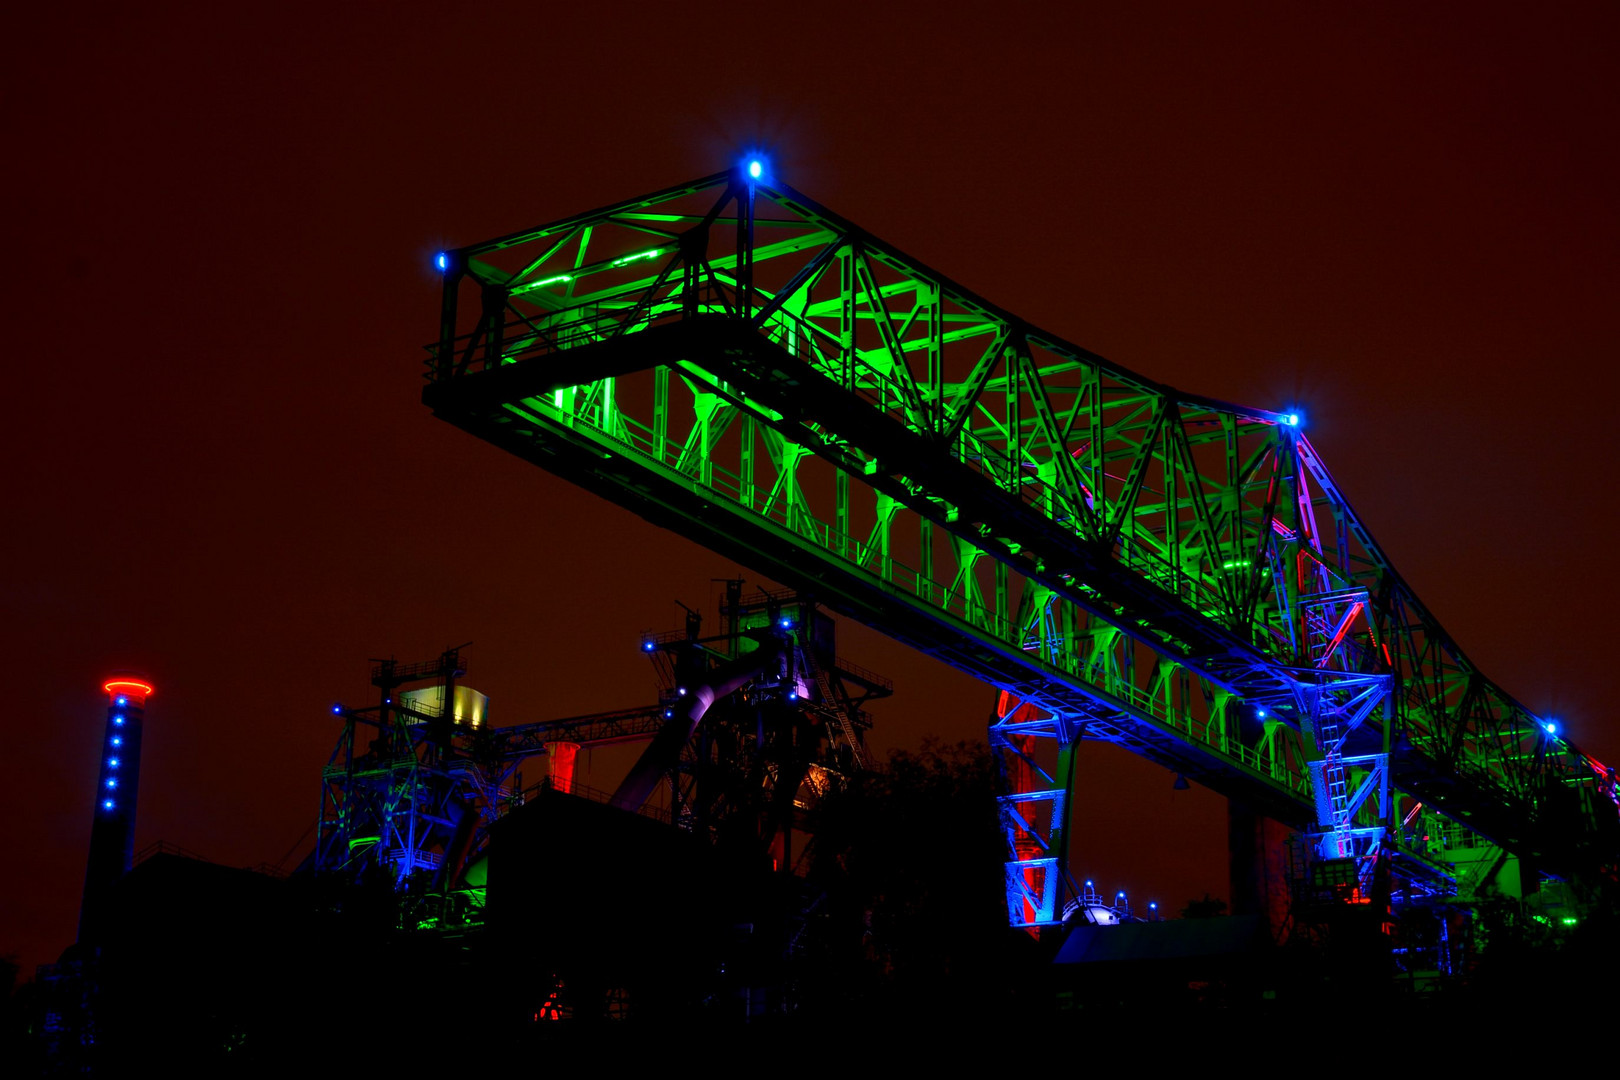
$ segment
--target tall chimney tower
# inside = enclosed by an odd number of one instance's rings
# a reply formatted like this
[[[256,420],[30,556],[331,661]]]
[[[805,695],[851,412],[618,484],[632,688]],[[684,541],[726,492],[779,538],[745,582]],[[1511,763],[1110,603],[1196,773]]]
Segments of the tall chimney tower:
[[[107,697],[107,717],[101,747],[101,763],[95,795],[92,826],[78,938],[81,945],[98,945],[103,927],[105,906],[110,889],[132,864],[145,703],[155,688],[143,680],[118,675],[103,684]]]

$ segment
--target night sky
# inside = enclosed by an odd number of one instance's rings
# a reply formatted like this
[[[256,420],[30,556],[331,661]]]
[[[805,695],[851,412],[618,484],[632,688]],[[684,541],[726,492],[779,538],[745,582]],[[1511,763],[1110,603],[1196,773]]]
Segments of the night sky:
[[[1605,760],[1620,759],[1612,686],[1614,571],[1604,532],[1616,451],[1617,9],[1614,5],[1208,6],[1201,14],[1139,5],[928,5],[885,16],[882,4],[729,7],[522,4],[505,7],[335,3],[316,6],[50,6],[8,16],[3,79],[6,524],[0,563],[8,685],[0,801],[12,838],[0,880],[0,952],[47,962],[74,936],[104,713],[100,682],[116,666],[152,677],[137,847],[161,838],[237,866],[280,859],[314,821],[321,768],[337,735],[328,704],[367,699],[367,657],[423,658],[470,639],[468,682],[492,696],[492,721],[510,723],[648,703],[655,687],[637,632],[679,625],[677,597],[712,612],[713,584],[737,567],[433,419],[419,401],[422,347],[436,332],[434,253],[725,168],[746,143],[770,146],[781,179],[1032,322],[1161,381],[1261,408],[1299,407],[1335,476],[1409,582],[1483,670]],[[1104,745],[1081,755],[1075,869],[1169,908],[1226,887],[1223,800]],[[896,680],[872,738],[881,749],[981,736],[993,695],[955,672],[846,622],[839,651]],[[584,781],[611,788],[614,762],[598,753]]]

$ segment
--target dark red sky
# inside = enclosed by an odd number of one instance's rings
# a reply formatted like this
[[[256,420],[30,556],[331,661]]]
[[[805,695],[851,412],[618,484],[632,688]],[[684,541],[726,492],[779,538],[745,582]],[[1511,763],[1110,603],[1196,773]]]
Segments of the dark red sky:
[[[1484,670],[1605,758],[1620,759],[1620,729],[1608,700],[1616,591],[1605,529],[1616,443],[1617,21],[1612,5],[1426,5],[1420,10],[1284,5],[1199,13],[1116,4],[986,22],[985,4],[886,17],[874,3],[735,9],[533,4],[487,7],[339,4],[92,9],[73,4],[11,19],[3,49],[6,522],[0,580],[11,690],[0,762],[0,807],[14,835],[0,883],[0,951],[49,960],[74,932],[102,719],[98,682],[113,665],[141,666],[159,685],[149,713],[139,845],[161,837],[231,863],[276,860],[313,820],[320,768],[336,734],[326,704],[365,694],[366,657],[418,658],[471,639],[471,676],[503,723],[641,703],[654,689],[636,632],[676,624],[675,597],[698,603],[733,566],[432,419],[418,401],[420,348],[436,328],[434,252],[717,170],[750,140],[773,145],[782,179],[1023,316],[1157,379],[1258,407],[1300,403],[1335,475],[1408,579]],[[1169,775],[1101,746],[1082,757],[1077,869],[1171,904],[1225,886],[1222,802],[1205,791],[1172,794]],[[954,673],[854,627],[842,651],[896,678],[874,739],[888,747],[981,735],[990,695]]]

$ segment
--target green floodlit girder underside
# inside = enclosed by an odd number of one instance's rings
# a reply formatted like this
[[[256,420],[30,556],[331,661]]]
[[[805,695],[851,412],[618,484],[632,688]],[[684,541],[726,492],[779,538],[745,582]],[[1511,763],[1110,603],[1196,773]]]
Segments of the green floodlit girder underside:
[[[1394,695],[1365,727],[1365,740],[1389,743],[1405,819],[1416,800],[1561,873],[1610,865],[1616,835],[1612,780],[1472,667],[1377,549],[1307,440],[1279,414],[1223,404],[1156,384],[1018,320],[790,190],[746,186],[725,174],[450,254],[440,339],[431,349],[426,400],[442,418],[780,580],[1040,705],[1090,719],[1087,735],[1110,738],[1298,825],[1312,818],[1300,728],[1313,686],[1371,675],[1393,680]],[[657,249],[648,248],[648,214],[680,227]]]

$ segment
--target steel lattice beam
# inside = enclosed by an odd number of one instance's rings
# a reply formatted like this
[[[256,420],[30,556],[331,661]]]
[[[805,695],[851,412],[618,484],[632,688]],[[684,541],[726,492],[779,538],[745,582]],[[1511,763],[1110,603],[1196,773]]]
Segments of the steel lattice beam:
[[[1356,726],[1390,755],[1387,773],[1408,813],[1417,800],[1547,868],[1570,874],[1612,865],[1616,848],[1615,779],[1476,670],[1396,572],[1333,481],[1316,450],[1284,413],[1226,404],[1156,383],[1015,317],[792,190],[727,173],[447,254],[440,339],[431,347],[424,401],[442,418],[940,657],[1002,689],[1298,826],[1319,824],[1309,776],[1312,686],[1326,678],[1377,677],[1391,690]],[[1380,767],[1353,738],[1336,748],[1354,792]],[[1344,829],[1372,827],[1396,811],[1336,809]]]

